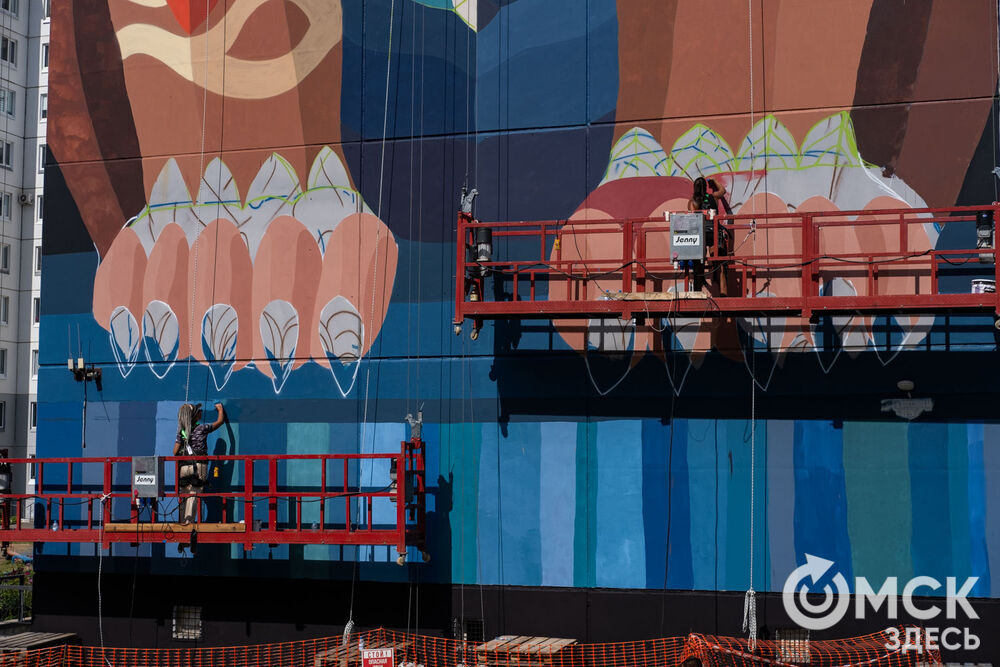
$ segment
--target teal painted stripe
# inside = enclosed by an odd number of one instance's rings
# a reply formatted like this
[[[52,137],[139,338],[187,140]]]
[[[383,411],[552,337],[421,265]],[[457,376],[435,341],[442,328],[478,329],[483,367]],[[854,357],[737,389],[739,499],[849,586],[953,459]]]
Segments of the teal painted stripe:
[[[716,568],[717,560],[716,544],[717,538],[716,525],[719,515],[717,460],[718,456],[715,435],[716,423],[711,420],[689,420],[687,431],[687,460],[690,489],[690,523],[693,583],[694,590],[716,590],[718,585]]]
[[[968,429],[965,424],[948,424],[948,488],[951,534],[952,570],[949,574],[963,581],[971,575],[970,558],[972,537],[970,533],[969,508],[969,450]]]
[[[750,421],[720,421],[718,427],[721,466],[720,477],[720,504],[727,509],[720,519],[720,534],[725,536],[725,548],[720,550],[720,583],[723,590],[745,590],[751,585],[750,559],[751,525],[753,521],[753,541],[754,559],[753,585],[756,590],[765,590],[767,566],[767,543],[766,436],[766,423],[757,422],[755,438],[751,443]],[[751,517],[751,444],[755,450],[753,470],[754,484],[753,494],[754,498],[753,512]]]
[[[597,503],[593,511],[596,516],[596,585],[600,587],[627,588],[642,588],[646,586],[644,529],[642,519],[642,422],[637,420],[624,421],[607,421],[596,424],[598,460],[603,461],[597,472]]]
[[[984,428],[982,424],[971,423],[967,425],[968,439],[968,476],[969,484],[968,503],[969,511],[968,520],[970,536],[970,569],[971,575],[979,578],[972,590],[972,597],[986,597],[990,595],[991,579],[988,557],[986,509],[987,505],[986,488],[986,477],[984,471]]]
[[[591,587],[595,585],[596,518],[594,509],[596,505],[596,471],[597,467],[596,426],[589,422],[583,422],[577,425],[576,510],[574,544],[574,585],[578,587]]]
[[[901,581],[909,580],[914,575],[910,543],[913,516],[908,458],[908,424],[899,422],[846,422],[843,426],[845,488],[847,496],[847,519],[854,573],[877,585],[889,577],[896,577]]]
[[[502,554],[500,501],[499,436],[496,426],[489,427],[485,425],[481,431],[482,438],[479,450],[478,498],[477,529],[476,533],[479,546],[478,581],[485,584],[496,585],[502,583],[501,558]],[[466,561],[464,566],[465,572],[469,570],[470,564]]]
[[[451,505],[447,510],[450,529],[451,559],[451,580],[457,583],[475,583],[477,579],[477,555],[479,546],[477,510],[485,499],[487,506],[499,505],[499,499],[495,493],[484,499],[479,497],[480,458],[483,436],[495,432],[495,426],[468,423],[441,426],[441,474],[451,486]],[[448,500],[442,497],[441,502],[446,505]]]
[[[309,454],[324,453],[329,444],[330,430],[328,423],[290,423],[287,427],[287,454]],[[322,478],[322,465],[317,461],[293,461],[287,462],[286,481],[291,486],[319,488]],[[305,545],[302,549],[302,555],[305,560],[329,560],[332,547],[325,545]],[[302,503],[301,514],[303,526],[308,527],[319,520],[319,502],[312,501]]]

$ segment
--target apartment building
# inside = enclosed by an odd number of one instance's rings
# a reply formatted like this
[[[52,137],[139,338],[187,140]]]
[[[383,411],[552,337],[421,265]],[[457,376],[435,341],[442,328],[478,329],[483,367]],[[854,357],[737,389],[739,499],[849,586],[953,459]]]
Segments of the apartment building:
[[[46,130],[48,110],[47,77],[49,54],[49,12],[51,0],[0,0],[0,176],[0,446],[11,457],[33,456],[35,452],[35,430],[37,422],[37,396],[42,226],[44,214],[43,182],[46,153]],[[32,466],[25,476],[13,479],[14,490],[34,485]]]

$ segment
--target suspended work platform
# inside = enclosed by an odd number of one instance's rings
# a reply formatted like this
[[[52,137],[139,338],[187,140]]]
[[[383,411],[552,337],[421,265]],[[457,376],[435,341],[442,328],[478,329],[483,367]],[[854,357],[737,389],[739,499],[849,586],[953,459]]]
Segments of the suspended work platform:
[[[395,546],[401,564],[410,545],[425,552],[426,481],[424,441],[416,437],[401,442],[399,453],[288,455],[257,455],[141,457],[1,459],[10,471],[34,465],[36,483],[34,493],[0,493],[0,542],[95,542],[106,548],[115,543],[164,542],[242,544],[247,551],[257,544],[380,545]],[[180,485],[179,466],[192,460],[208,464],[208,484],[196,494]],[[195,521],[186,525],[179,523],[181,503],[192,495],[195,499]],[[136,469],[138,459],[155,460],[158,466]],[[30,515],[33,507],[34,526],[23,526],[18,517]]]
[[[582,219],[512,222],[480,222],[467,213],[458,214],[454,327],[458,334],[465,319],[474,321],[473,338],[486,319],[529,319],[640,318],[684,314],[700,317],[798,316],[811,319],[825,315],[863,314],[867,315],[959,313],[1000,315],[998,293],[989,291],[1000,276],[994,239],[994,220],[1000,213],[1000,204],[989,206],[721,215],[706,223],[702,261],[684,262],[683,238],[671,237],[671,215],[631,219]],[[938,247],[938,237],[949,226],[964,223],[965,231],[949,238],[972,239],[959,247]],[[706,285],[696,284],[699,271]]]

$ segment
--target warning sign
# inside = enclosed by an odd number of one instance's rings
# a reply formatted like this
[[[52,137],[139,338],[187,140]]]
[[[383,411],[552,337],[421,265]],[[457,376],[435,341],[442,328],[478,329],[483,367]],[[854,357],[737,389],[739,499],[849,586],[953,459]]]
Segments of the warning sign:
[[[362,667],[394,667],[394,648],[382,648],[380,649],[365,649],[361,651],[362,655]]]

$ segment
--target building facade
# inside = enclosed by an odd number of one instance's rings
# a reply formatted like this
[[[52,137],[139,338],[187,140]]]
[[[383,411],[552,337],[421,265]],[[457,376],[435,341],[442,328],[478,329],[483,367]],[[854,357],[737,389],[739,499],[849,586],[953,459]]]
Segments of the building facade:
[[[0,117],[3,123],[2,161],[0,165],[0,214],[2,218],[2,236],[0,240],[0,382],[2,397],[0,404],[0,441],[11,457],[34,457],[37,414],[38,349],[40,313],[41,233],[44,209],[43,185],[48,107],[47,79],[49,52],[49,0],[5,0],[0,6]],[[20,491],[33,485],[32,470],[28,469],[15,476],[12,484]]]
[[[562,322],[498,320],[474,340],[453,334],[455,227],[461,187],[476,187],[481,221],[643,217],[686,208],[695,175],[725,182],[737,212],[896,210],[996,202],[998,20],[995,3],[600,0],[380,0],[329,2],[65,0],[53,6],[52,109],[44,247],[39,454],[45,456],[170,455],[181,403],[225,401],[229,424],[209,442],[212,454],[388,452],[408,435],[404,417],[422,406],[430,469],[430,562],[398,567],[389,548],[204,545],[195,556],[163,544],[120,545],[101,555],[91,545],[38,544],[35,618],[41,629],[70,627],[95,642],[98,563],[107,643],[251,642],[339,631],[346,622],[464,633],[549,635],[595,641],[698,632],[740,634],[744,590],[760,591],[762,625],[787,627],[778,596],[787,578],[812,555],[831,560],[846,578],[978,577],[971,593],[984,624],[996,623],[1000,586],[1000,435],[996,415],[997,340],[992,318],[934,315],[726,321],[703,318]],[[970,243],[972,224],[925,224],[909,239],[913,253]],[[889,239],[865,233],[863,216],[836,241],[842,251],[886,249]],[[79,354],[103,369],[102,391],[76,383],[65,361]],[[826,277],[830,289],[864,291],[865,282],[844,272]],[[177,634],[178,610],[199,609],[199,633]],[[869,617],[830,631],[841,635],[881,628],[887,620]],[[215,489],[239,488],[241,471],[223,468],[211,479]],[[793,295],[797,282],[785,274],[767,282],[770,295]],[[771,254],[789,242],[778,235],[752,240]],[[923,413],[895,411],[896,400],[925,400]],[[955,274],[948,289],[968,292],[973,275]],[[574,250],[584,263],[600,250],[598,241]]]

